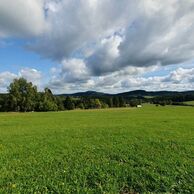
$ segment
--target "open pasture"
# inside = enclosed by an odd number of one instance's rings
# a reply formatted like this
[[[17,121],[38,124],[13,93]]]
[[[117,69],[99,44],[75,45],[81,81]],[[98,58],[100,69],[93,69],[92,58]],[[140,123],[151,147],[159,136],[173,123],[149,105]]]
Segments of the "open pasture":
[[[37,113],[0,113],[0,193],[144,193],[152,192],[157,193],[194,193],[194,107],[164,107],[146,106],[139,109],[135,108],[96,110],[76,111]]]

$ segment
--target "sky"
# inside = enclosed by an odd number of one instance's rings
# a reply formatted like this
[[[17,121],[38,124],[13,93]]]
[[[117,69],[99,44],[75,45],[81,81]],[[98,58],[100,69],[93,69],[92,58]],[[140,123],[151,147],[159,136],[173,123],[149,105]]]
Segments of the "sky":
[[[194,0],[111,0],[0,0],[0,92],[6,92],[9,85],[15,78],[23,77],[37,86],[40,91],[48,87],[56,94],[93,90],[101,92],[115,93],[141,89],[150,91],[169,90],[177,91],[194,90]]]

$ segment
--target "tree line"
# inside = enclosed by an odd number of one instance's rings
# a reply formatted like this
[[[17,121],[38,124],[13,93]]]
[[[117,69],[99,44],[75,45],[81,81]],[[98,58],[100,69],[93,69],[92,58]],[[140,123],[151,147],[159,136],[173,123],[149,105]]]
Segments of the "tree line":
[[[0,111],[28,112],[33,111],[40,111],[38,112],[47,111],[58,111],[78,109],[96,109],[114,107],[127,107],[127,101],[121,96],[107,97],[98,98],[92,97],[85,97],[55,96],[49,88],[45,88],[43,92],[38,92],[37,87],[30,82],[23,78],[15,79],[11,83],[8,88],[8,93],[0,96]],[[141,102],[133,99],[128,106],[135,106]]]
[[[148,98],[141,96],[121,96],[117,95],[99,96],[98,97],[94,96],[83,96],[79,97],[65,96],[59,96],[53,95],[52,91],[48,88],[45,88],[43,92],[38,92],[37,87],[30,82],[23,78],[15,79],[11,83],[8,88],[8,93],[4,94],[0,94],[0,111],[9,112],[7,111],[21,112],[40,111],[38,112],[49,111],[58,111],[78,109],[98,109],[105,108],[128,107],[135,107],[140,104],[145,103],[150,103],[163,106],[168,105],[177,105],[186,106],[185,101],[189,101],[194,100],[194,94],[181,94],[175,95],[177,94],[166,96],[159,96]]]

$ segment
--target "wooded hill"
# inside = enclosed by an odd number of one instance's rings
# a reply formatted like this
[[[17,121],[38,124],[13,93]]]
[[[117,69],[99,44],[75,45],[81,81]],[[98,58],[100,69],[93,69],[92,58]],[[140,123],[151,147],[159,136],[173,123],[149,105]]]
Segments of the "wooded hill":
[[[37,87],[23,78],[20,78],[13,81],[8,88],[8,93],[4,94],[0,94],[0,111],[13,111],[18,112],[41,111],[57,111],[77,109],[94,109],[118,107],[134,107],[143,103],[150,103],[163,106],[168,105],[179,105],[190,106],[184,103],[186,101],[190,101],[194,100],[194,91],[177,92],[175,91],[160,91],[152,92],[141,90],[137,90],[129,92],[114,94],[103,93],[94,91],[81,92],[72,94],[66,94],[54,95],[49,88],[45,88],[43,92],[38,92]]]
[[[99,92],[93,91],[80,92],[76,93],[68,94],[59,94],[59,96],[72,96],[76,97],[89,96],[99,97],[100,96],[115,96],[132,97],[148,97],[167,96],[184,95],[194,95],[194,91],[181,91],[183,92],[175,91],[151,91],[139,90],[136,90],[127,92],[112,94]]]

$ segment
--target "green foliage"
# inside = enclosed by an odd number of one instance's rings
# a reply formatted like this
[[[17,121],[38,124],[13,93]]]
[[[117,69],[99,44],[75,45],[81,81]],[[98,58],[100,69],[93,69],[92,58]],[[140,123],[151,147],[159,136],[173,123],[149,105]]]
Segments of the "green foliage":
[[[103,102],[101,102],[101,108],[106,109],[104,108],[109,108],[109,105]]]
[[[0,111],[3,112],[8,111],[8,105],[9,101],[8,98],[8,94],[1,94],[0,97]]]
[[[27,82],[24,78],[18,78],[20,79],[15,79],[10,85],[8,88],[9,93],[8,100],[9,107],[11,111],[19,111],[24,112],[29,111],[33,111],[35,110],[37,94],[37,90],[36,86],[33,86],[31,82]]]
[[[85,96],[80,96],[73,97],[55,96],[49,88],[45,88],[44,92],[37,92],[37,87],[33,86],[31,82],[27,82],[24,78],[20,78],[14,80],[10,85],[8,89],[8,95],[0,94],[0,111],[26,112],[33,111],[58,111],[78,109],[98,109],[112,107],[124,107],[128,106],[134,107],[142,103],[149,103],[163,106],[168,105],[188,106],[187,105],[194,106],[190,104],[184,103],[184,100],[187,101],[194,99],[194,95],[191,93],[185,93],[167,92],[169,96],[163,96],[166,92],[158,92],[161,96],[152,96],[152,98],[148,98],[141,96],[136,96],[142,94],[146,91],[134,91],[133,94],[134,96],[131,95],[129,96],[125,93],[118,95],[107,95],[95,96],[96,92],[90,93],[90,92]]]
[[[56,98],[55,96],[55,100],[59,111],[63,111],[64,110],[63,99],[62,98],[57,96]]]
[[[119,98],[116,96],[114,96],[113,99],[113,107],[119,107],[120,103],[119,102]]]
[[[8,88],[9,93],[5,95],[1,95],[0,102],[0,111],[12,111],[19,112],[40,111],[55,111],[62,110],[64,109],[63,105],[62,100],[58,98],[53,95],[50,89],[46,88],[44,92],[42,93],[37,92],[37,87],[32,84],[31,82],[26,82],[28,81],[23,78],[18,78],[20,79],[15,79],[10,85]]]
[[[98,109],[99,109],[103,106],[102,105],[99,99],[92,99],[91,102],[91,108]]]
[[[57,111],[58,109],[56,98],[54,97],[50,89],[46,88],[45,89],[43,97],[43,101],[42,99],[41,103],[42,101],[43,111]]]
[[[107,103],[110,108],[113,107],[113,102],[112,97],[109,97],[107,101]]]
[[[113,193],[194,193],[194,165],[193,161],[194,151],[194,121],[193,119],[194,111],[193,107],[157,107],[150,105],[140,109],[113,109],[80,111],[73,111],[41,113],[0,113],[0,193]]]
[[[130,101],[129,104],[131,107],[136,107],[136,106],[141,104],[141,100],[135,99],[134,99]]]
[[[83,103],[81,101],[77,106],[77,108],[81,109],[85,109],[85,107]]]
[[[73,101],[71,97],[67,96],[64,102],[64,105],[65,109],[70,110],[76,109],[75,108],[75,106]]]
[[[119,98],[119,107],[125,107],[126,105],[124,98],[121,96]]]
[[[95,106],[98,110],[99,109],[103,106],[102,105],[99,99],[95,99],[94,104],[95,102]]]

